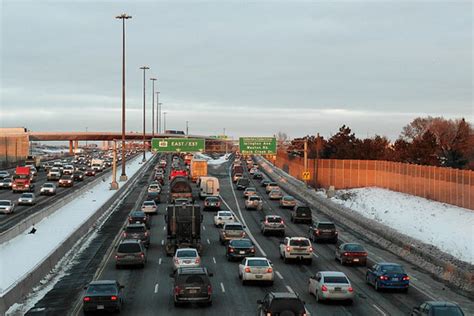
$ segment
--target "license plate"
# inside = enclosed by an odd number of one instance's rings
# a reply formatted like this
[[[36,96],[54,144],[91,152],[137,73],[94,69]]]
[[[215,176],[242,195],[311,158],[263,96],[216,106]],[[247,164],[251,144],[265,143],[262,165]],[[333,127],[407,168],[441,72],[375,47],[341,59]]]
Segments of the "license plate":
[[[104,305],[97,305],[97,310],[103,310],[104,309]]]
[[[241,251],[238,253],[242,254],[245,254],[245,251]]]
[[[258,279],[263,277],[263,275],[256,275],[256,279],[257,277]]]
[[[195,289],[193,289],[188,291],[190,292],[188,293],[192,294],[196,294],[198,291]]]
[[[341,291],[341,288],[337,287],[333,289],[335,290],[333,291],[337,292]]]
[[[356,258],[352,260],[355,262],[359,262],[359,260],[360,259]]]
[[[392,278],[392,281],[399,281],[399,278]]]
[[[189,260],[184,260],[184,263],[187,264],[191,263],[191,261]]]
[[[302,213],[301,216],[306,216],[306,214],[304,213]]]

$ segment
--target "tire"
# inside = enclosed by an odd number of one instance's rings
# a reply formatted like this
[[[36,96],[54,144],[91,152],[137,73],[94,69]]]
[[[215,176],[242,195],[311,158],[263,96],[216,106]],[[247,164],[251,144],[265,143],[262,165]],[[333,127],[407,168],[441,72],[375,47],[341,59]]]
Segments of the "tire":
[[[247,281],[242,279],[242,284],[243,286],[247,285]]]
[[[176,301],[174,301],[174,306],[176,307],[180,307],[181,305],[181,303]]]
[[[312,259],[307,259],[305,263],[305,264],[309,266],[312,265]]]
[[[207,301],[206,306],[212,306],[212,300],[208,302]]]
[[[283,260],[285,264],[289,263],[289,259],[285,256],[283,256]]]
[[[318,292],[316,291],[314,295],[315,295],[316,299],[317,304],[318,303],[322,303],[322,301],[319,296]]]
[[[376,292],[380,291],[380,288],[378,284],[378,281],[375,281],[374,286],[375,291],[378,291]]]
[[[269,281],[268,284],[269,286],[273,286],[274,282],[273,280],[271,281]]]

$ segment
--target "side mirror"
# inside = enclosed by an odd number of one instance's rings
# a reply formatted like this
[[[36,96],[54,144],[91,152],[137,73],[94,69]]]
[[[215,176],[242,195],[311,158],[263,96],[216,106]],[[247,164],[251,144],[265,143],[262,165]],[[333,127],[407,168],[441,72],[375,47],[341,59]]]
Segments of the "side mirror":
[[[84,286],[83,289],[86,290],[87,290],[87,286]]]
[[[124,289],[126,287],[124,285],[120,285],[119,287],[120,289]]]
[[[259,305],[263,304],[263,301],[262,300],[257,300],[257,304],[261,304]]]
[[[211,272],[209,272],[208,275],[209,277],[213,277],[215,275]]]

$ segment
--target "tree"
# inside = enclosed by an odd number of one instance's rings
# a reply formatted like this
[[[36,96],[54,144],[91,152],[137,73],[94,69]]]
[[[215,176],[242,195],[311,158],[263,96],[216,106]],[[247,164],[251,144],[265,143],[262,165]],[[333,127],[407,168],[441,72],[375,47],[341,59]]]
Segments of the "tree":
[[[324,156],[328,158],[335,159],[358,159],[357,155],[356,148],[361,141],[357,138],[356,138],[354,133],[351,133],[351,129],[344,124],[339,130],[339,132],[334,135],[328,140],[324,149]]]
[[[390,158],[392,151],[389,140],[384,136],[377,135],[373,138],[367,138],[360,141],[356,147],[356,151],[354,155],[357,159],[368,160],[385,160]]]

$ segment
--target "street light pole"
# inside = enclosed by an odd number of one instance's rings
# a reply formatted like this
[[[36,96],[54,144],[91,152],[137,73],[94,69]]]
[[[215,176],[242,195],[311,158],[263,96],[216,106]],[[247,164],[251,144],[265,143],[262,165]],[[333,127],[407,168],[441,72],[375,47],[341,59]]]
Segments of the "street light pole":
[[[123,28],[122,45],[122,84],[122,172],[120,177],[120,181],[127,181],[125,162],[126,164],[126,156],[125,151],[126,153],[125,138],[125,20],[133,17],[129,16],[125,13],[119,16],[116,16],[117,19],[121,19]]]
[[[166,116],[167,112],[163,112],[164,122],[163,128],[164,126],[163,131],[164,132],[166,132]]]
[[[189,121],[186,121],[186,136],[188,136],[188,127]]]
[[[139,68],[143,70],[143,157],[142,162],[145,162],[146,160],[145,153],[146,155],[146,128],[145,123],[146,123],[145,119],[146,105],[146,83],[145,85],[146,79],[145,80],[146,74],[146,70],[150,69],[150,68],[146,66],[143,66]]]
[[[156,94],[157,111],[156,116],[156,128],[157,134],[160,134],[160,130],[161,126],[160,117],[159,113],[160,109],[159,97],[159,91],[157,91]]]
[[[154,99],[155,91],[154,93],[155,85],[155,81],[158,79],[154,78],[150,78],[150,79],[152,82],[152,138],[154,138],[155,130],[154,116],[154,112],[155,104]]]

